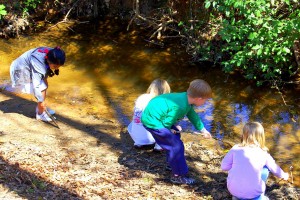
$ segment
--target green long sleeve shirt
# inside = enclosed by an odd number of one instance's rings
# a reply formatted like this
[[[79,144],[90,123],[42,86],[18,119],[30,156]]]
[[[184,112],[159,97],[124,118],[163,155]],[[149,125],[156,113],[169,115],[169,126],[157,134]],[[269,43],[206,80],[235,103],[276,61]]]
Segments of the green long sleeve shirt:
[[[188,103],[188,97],[186,92],[182,93],[175,93],[163,94],[156,97],[151,100],[148,104],[143,113],[141,118],[142,122],[146,127],[154,129],[166,128],[170,129],[172,125],[176,123],[178,119],[182,119],[186,115],[197,130],[202,130],[204,127],[203,123],[197,113],[194,111],[193,106]]]

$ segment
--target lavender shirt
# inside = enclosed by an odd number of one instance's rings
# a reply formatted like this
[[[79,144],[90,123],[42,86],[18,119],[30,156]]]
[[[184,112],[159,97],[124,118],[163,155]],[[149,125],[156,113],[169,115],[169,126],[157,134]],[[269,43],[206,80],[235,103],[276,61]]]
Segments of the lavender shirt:
[[[270,171],[275,175],[280,178],[286,177],[287,175],[275,162],[275,161],[270,154],[258,147],[250,146],[243,147],[236,144],[226,155],[223,159],[221,165],[221,169],[228,172],[227,183],[227,187],[230,193],[234,196],[239,198],[250,199],[254,198],[264,193],[266,186],[265,182],[261,178],[261,173],[264,166],[267,166]]]

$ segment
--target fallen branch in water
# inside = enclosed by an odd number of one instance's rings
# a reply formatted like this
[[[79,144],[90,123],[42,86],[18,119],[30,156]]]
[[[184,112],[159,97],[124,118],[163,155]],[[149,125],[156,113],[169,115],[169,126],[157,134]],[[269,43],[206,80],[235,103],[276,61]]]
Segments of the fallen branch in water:
[[[279,89],[276,79],[275,81],[274,78],[272,83],[277,90],[279,94],[280,94],[282,99],[285,106],[287,106],[287,104],[280,89]]]
[[[140,4],[139,0],[135,0],[133,8],[134,14],[129,23],[128,22],[127,31],[128,31],[130,27],[133,22],[134,21],[138,19],[144,21],[142,22],[146,22],[150,27],[153,27],[153,32],[149,38],[150,39],[154,38],[156,36],[157,39],[160,40],[164,38],[166,38],[169,36],[164,36],[163,33],[164,32],[167,30],[174,31],[172,32],[176,32],[179,34],[176,37],[186,38],[186,36],[182,34],[181,34],[180,30],[171,25],[175,24],[179,24],[178,23],[173,17],[172,19],[172,15],[162,14],[161,13],[161,17],[157,19],[143,17],[140,13],[139,8],[140,10]]]
[[[287,106],[290,113],[292,113],[293,113],[291,110],[290,106],[291,108],[291,106],[287,104],[287,103],[282,93],[280,88],[278,86],[275,80],[273,80],[273,83],[278,92],[281,96],[283,102],[285,106]],[[294,118],[293,114],[292,114],[291,119],[293,122],[297,122],[296,121]]]
[[[63,20],[48,28],[47,31],[52,28],[58,26],[58,24],[64,23],[68,23],[69,22],[68,17],[70,13],[73,9],[79,0],[77,0],[69,10],[65,16]]]

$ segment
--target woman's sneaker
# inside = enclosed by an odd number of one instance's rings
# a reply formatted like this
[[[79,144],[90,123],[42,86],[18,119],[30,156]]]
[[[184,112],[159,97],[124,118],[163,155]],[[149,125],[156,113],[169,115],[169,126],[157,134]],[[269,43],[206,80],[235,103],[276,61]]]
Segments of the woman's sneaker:
[[[55,111],[47,107],[48,108],[46,108],[49,114],[54,115],[55,113]],[[36,113],[38,113],[38,108],[36,106]]]
[[[171,182],[175,184],[184,184],[191,185],[195,184],[196,180],[195,182],[195,179],[187,177],[188,176],[174,176],[174,174],[171,178]]]
[[[51,122],[53,120],[46,114],[48,113],[44,112],[43,113],[39,115],[40,114],[36,113],[36,119],[39,120],[47,122]]]

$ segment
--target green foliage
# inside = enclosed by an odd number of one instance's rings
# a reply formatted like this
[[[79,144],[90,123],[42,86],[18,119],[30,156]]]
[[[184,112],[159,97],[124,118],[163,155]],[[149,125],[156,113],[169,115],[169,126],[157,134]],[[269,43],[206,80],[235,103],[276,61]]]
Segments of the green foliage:
[[[32,10],[36,8],[37,6],[41,1],[42,0],[27,0],[23,1],[24,6],[23,10],[23,14],[28,13],[29,10]]]
[[[1,20],[2,16],[6,15],[7,13],[5,9],[5,6],[1,4],[0,7],[0,18]]]
[[[184,25],[184,22],[182,21],[181,20],[178,24],[179,27]]]
[[[210,8],[217,13],[213,16],[215,20],[218,19],[221,26],[218,33],[221,37],[223,44],[220,50],[223,56],[222,63],[224,71],[229,72],[236,70],[243,72],[246,78],[257,80],[258,86],[265,80],[269,81],[274,79],[278,79],[285,75],[293,73],[293,67],[291,66],[292,48],[296,39],[299,39],[300,32],[300,6],[297,0],[279,0],[275,1],[257,0],[205,0],[205,8]]]

